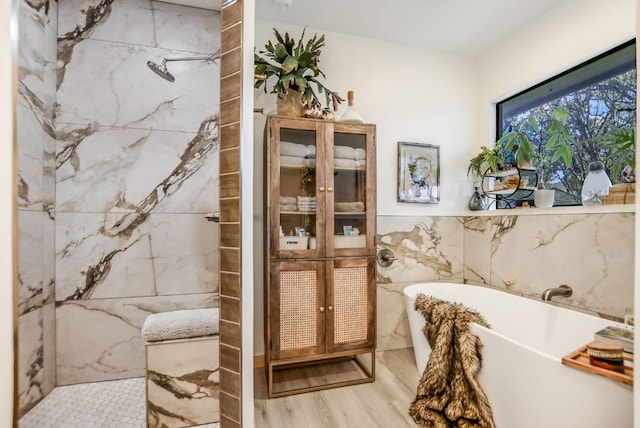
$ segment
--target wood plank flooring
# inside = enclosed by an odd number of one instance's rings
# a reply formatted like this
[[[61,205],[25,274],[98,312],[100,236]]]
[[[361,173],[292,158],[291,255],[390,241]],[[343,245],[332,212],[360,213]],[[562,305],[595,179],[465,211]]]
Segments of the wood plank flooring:
[[[255,374],[255,406],[256,428],[363,428],[382,427],[396,428],[416,426],[408,414],[409,405],[414,398],[420,377],[416,369],[412,348],[396,350],[376,352],[376,381],[372,383],[338,388],[272,399],[267,398],[266,378],[264,369],[256,369]]]

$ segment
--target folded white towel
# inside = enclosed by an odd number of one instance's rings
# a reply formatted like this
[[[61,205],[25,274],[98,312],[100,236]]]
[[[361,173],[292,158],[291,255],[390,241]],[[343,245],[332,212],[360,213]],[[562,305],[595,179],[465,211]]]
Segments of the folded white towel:
[[[286,196],[280,196],[280,204],[296,204],[298,199],[296,197]]]
[[[281,155],[297,157],[304,157],[312,153],[309,148],[310,147],[303,144],[291,143],[293,142],[280,141],[280,153]]]
[[[360,148],[356,148],[355,151],[355,160],[365,160],[366,158],[366,152],[365,150]]]
[[[334,146],[334,158],[348,159],[355,160],[355,150],[353,147],[343,146]]]
[[[154,341],[167,340],[214,335],[219,333],[219,308],[205,308],[203,309],[192,309],[158,313],[149,315],[143,324],[141,332],[143,338],[149,342]]]
[[[334,166],[340,168],[354,168],[357,166],[356,161],[352,159],[334,158]]]
[[[298,157],[288,156],[280,156],[280,161],[281,165],[300,166],[315,166],[315,159],[310,159]]]

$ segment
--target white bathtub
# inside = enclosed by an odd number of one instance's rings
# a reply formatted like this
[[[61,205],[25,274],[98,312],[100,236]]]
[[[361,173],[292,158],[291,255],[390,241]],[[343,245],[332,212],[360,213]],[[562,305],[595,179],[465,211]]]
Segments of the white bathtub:
[[[591,341],[596,331],[607,325],[621,325],[600,318],[484,287],[449,283],[423,283],[404,288],[405,298],[417,366],[421,375],[428,360],[430,348],[422,330],[425,323],[424,317],[414,309],[415,297],[421,293],[447,301],[461,303],[480,312],[490,325],[491,330],[472,323],[471,332],[481,338],[483,365],[478,379],[491,404],[497,428],[566,428],[570,427],[591,428],[631,428],[633,419],[632,387],[595,374],[587,373],[561,364],[561,358]]]

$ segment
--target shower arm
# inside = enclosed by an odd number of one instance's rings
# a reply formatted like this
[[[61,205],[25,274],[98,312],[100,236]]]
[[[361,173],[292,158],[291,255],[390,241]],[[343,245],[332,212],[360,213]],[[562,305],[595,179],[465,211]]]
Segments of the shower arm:
[[[181,58],[164,58],[163,61],[163,65],[171,61],[214,61],[220,57],[219,55],[210,55],[206,56],[187,57]]]

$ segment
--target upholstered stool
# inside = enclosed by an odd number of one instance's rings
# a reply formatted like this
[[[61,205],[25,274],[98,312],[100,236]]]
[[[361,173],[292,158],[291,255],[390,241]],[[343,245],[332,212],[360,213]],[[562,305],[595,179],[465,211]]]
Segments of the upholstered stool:
[[[151,428],[161,427],[180,428],[219,422],[219,310],[215,308],[200,309],[182,310],[153,314],[147,317],[142,328],[142,335],[145,340],[146,354],[146,408],[147,426]]]

